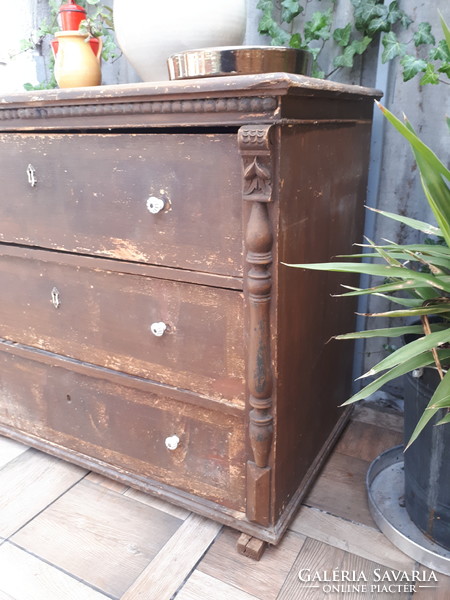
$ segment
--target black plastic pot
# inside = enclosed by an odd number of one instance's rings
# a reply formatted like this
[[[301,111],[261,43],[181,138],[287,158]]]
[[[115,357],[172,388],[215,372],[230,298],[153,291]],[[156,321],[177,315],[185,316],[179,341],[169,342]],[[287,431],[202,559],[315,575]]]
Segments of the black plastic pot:
[[[406,509],[412,521],[421,531],[438,544],[450,551],[450,425],[438,426],[434,425],[445,415],[445,410],[441,410],[430,422],[404,455],[405,479],[405,501]],[[404,379],[405,440],[408,441],[416,425],[433,394],[440,380],[436,369],[425,368],[421,377],[415,377],[411,374],[406,375]]]

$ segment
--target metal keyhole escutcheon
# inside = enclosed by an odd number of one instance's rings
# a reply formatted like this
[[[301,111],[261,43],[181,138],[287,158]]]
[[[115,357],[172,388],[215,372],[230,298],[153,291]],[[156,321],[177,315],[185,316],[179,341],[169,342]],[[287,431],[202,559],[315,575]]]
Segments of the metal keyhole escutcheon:
[[[54,287],[51,292],[51,301],[53,305],[56,309],[60,306],[61,302],[60,301],[60,295],[58,289],[55,287]]]
[[[35,187],[37,182],[36,175],[36,169],[32,166],[34,165],[29,164],[27,168],[27,173],[28,183],[29,183],[31,187]]]

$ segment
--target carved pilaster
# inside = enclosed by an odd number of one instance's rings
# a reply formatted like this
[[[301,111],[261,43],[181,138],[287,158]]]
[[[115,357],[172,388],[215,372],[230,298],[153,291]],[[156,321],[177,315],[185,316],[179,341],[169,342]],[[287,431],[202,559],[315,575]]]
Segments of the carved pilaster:
[[[270,476],[269,457],[272,445],[273,429],[272,402],[272,389],[273,383],[271,353],[270,311],[272,284],[270,268],[272,261],[273,234],[267,204],[272,198],[272,163],[269,133],[271,126],[253,127],[243,127],[239,132],[240,151],[243,161],[243,199],[251,201],[250,212],[245,232],[247,272],[245,280],[245,287],[248,305],[248,328],[249,334],[247,378],[249,393],[249,438],[254,460],[248,462],[247,473],[247,518],[265,524],[269,523],[270,501]]]
[[[244,199],[263,202],[267,202],[271,200],[272,185],[272,173],[270,135],[270,125],[263,126],[243,127],[239,130],[239,143],[240,151],[243,160],[244,174],[243,195]]]

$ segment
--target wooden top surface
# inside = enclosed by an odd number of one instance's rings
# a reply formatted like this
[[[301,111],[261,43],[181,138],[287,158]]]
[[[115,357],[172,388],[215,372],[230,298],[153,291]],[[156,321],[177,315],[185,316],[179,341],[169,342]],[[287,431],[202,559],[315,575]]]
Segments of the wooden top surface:
[[[324,96],[335,95],[353,97],[381,97],[381,92],[375,89],[343,84],[299,75],[284,73],[243,75],[172,81],[150,82],[78,88],[43,90],[11,94],[0,99],[0,109],[11,108],[19,106],[53,104],[76,102],[78,103],[95,101],[108,102],[141,101],[145,99],[155,99],[164,97],[164,99],[196,97],[203,98],[240,95],[244,94],[252,96],[277,96],[290,94],[307,96],[314,95]]]
[[[238,127],[244,124],[276,123],[301,120],[310,122],[329,121],[370,121],[372,117],[373,99],[381,97],[381,92],[373,89],[336,83],[303,76],[284,73],[230,76],[180,81],[157,82],[24,92],[0,98],[0,131],[60,131],[138,129],[153,129],[173,127]]]

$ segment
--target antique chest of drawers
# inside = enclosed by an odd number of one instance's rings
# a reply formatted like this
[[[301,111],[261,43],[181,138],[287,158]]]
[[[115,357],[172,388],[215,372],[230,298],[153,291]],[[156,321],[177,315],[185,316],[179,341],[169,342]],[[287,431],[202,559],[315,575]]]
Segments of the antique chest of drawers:
[[[277,543],[347,417],[338,406],[348,395],[353,351],[342,342],[325,343],[335,334],[353,328],[353,304],[331,298],[343,277],[288,268],[284,263],[330,260],[333,255],[350,252],[352,243],[360,238],[374,91],[281,74],[153,84],[144,84],[26,93],[6,98],[0,104],[0,433],[189,508],[264,541]]]

